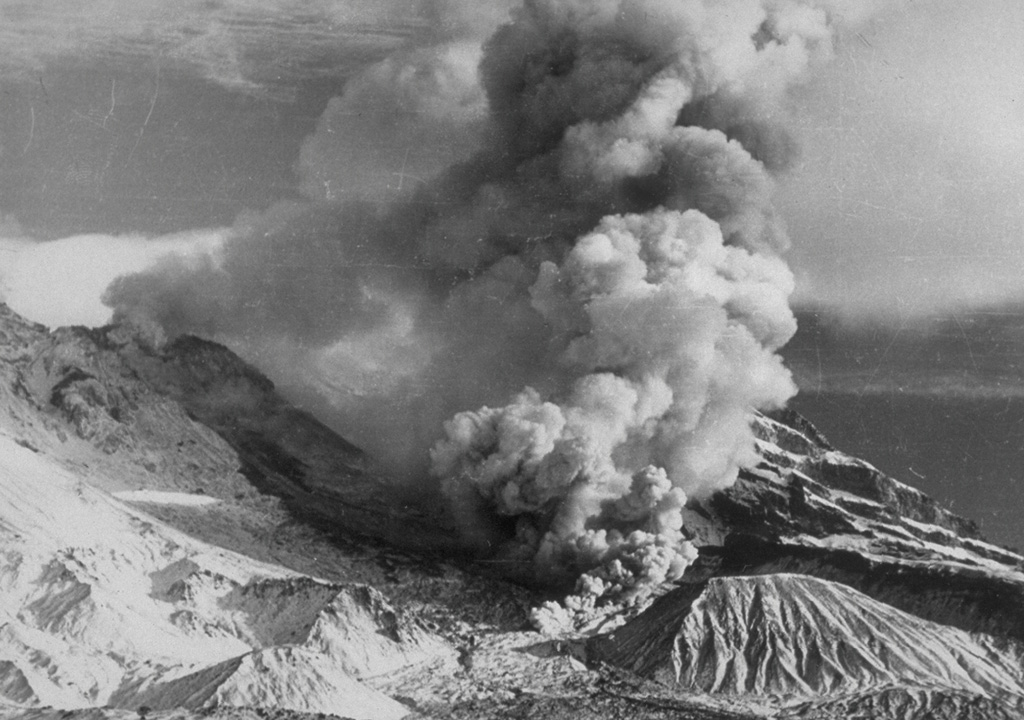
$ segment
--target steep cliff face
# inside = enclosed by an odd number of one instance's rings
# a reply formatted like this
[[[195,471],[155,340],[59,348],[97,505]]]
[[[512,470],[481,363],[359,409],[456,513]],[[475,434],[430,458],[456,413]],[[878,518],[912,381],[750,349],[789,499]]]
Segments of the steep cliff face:
[[[502,568],[464,558],[452,526],[437,506],[408,504],[374,469],[373,459],[282,398],[266,378],[217,343],[185,337],[159,348],[128,328],[46,330],[0,307],[0,693],[0,714],[45,718],[45,707],[93,708],[91,717],[121,717],[142,704],[167,717],[273,708],[291,718],[321,712],[349,716],[731,718],[1011,718],[1023,715],[1024,558],[986,542],[976,527],[916,490],[837,450],[805,419],[786,412],[754,419],[761,461],[729,489],[688,503],[683,521],[701,555],[678,585],[665,587],[650,608],[612,609],[601,627],[626,622],[612,633],[589,639],[574,634],[552,640],[528,630],[529,603],[541,600],[496,578]]]

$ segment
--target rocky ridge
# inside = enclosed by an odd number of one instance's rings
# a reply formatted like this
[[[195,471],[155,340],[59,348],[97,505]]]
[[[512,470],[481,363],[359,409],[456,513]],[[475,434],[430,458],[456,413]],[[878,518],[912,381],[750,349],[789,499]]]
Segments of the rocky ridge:
[[[264,702],[295,710],[330,712],[344,697],[353,717],[403,717],[408,710],[359,681],[454,652],[420,624],[399,615],[373,587],[324,582],[199,542],[93,488],[33,451],[0,437],[0,493],[6,499],[0,518],[4,549],[0,577],[4,600],[0,613],[0,658],[8,665],[3,698],[18,705],[148,707],[156,709]]]
[[[529,604],[544,599],[500,580],[493,565],[463,556],[451,524],[436,506],[406,503],[375,471],[371,458],[283,399],[263,376],[218,344],[188,337],[160,346],[130,327],[45,329],[0,308],[0,473],[4,542],[0,586],[5,588],[0,636],[0,715],[47,718],[46,705],[83,717],[120,717],[144,704],[155,717],[186,717],[199,712],[233,718],[324,712],[353,717],[790,717],[995,718],[1020,716],[1024,591],[1021,556],[986,542],[976,527],[910,487],[837,450],[803,418],[787,412],[755,418],[761,461],[728,490],[689,503],[684,520],[701,557],[676,587],[662,588],[654,605],[607,609],[603,620],[585,632],[549,639],[528,629]]]
[[[775,418],[761,416],[755,424],[762,461],[756,468],[743,472],[734,487],[689,506],[686,521],[701,546],[700,560],[686,575],[689,581],[739,574],[801,573],[842,583],[907,612],[962,629],[1024,639],[1024,557],[985,541],[975,524],[948,511],[921,492],[887,476],[865,462],[836,450],[806,420],[783,412]]]
[[[1011,718],[1024,712],[1024,656],[1019,645],[924,620],[836,583],[804,575],[778,574],[719,578],[680,587],[656,601],[647,611],[615,632],[590,642],[592,657],[623,667],[672,687],[718,695],[769,698],[794,717],[818,717],[820,698],[837,707],[841,698],[877,709],[901,697],[908,712],[964,712],[965,705],[980,704]]]

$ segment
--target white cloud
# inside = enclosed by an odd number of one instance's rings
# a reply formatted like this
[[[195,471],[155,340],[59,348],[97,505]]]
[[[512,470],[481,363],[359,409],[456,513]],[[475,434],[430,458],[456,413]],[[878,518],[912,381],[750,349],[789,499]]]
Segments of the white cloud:
[[[14,310],[30,319],[50,326],[73,325],[100,326],[109,321],[112,309],[103,305],[100,298],[111,281],[121,275],[143,271],[168,254],[191,255],[214,252],[227,237],[227,230],[211,229],[150,238],[135,235],[82,235],[44,242],[24,238],[0,237],[0,297]]]

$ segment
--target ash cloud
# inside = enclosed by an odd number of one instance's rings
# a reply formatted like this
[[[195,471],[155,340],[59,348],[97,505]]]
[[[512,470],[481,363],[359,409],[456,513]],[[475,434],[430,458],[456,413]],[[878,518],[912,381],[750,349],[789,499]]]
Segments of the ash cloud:
[[[332,100],[318,122],[316,131],[303,144],[299,165],[303,193],[313,200],[367,199],[380,202],[407,197],[454,162],[469,159],[479,148],[487,122],[487,100],[477,77],[483,42],[507,17],[513,4],[511,0],[477,3],[461,0],[433,0],[424,4],[419,13],[428,24],[419,41],[362,70],[347,83],[344,94]]]
[[[730,2],[528,0],[502,24],[459,3],[436,4],[435,31],[425,42],[366,69],[328,109],[302,155],[307,194],[319,201],[244,219],[216,256],[175,262],[113,283],[106,299],[121,314],[155,320],[171,333],[198,331],[232,345],[407,480],[435,478],[473,547],[501,557],[533,579],[556,584],[580,577],[578,608],[603,597],[634,598],[655,582],[677,578],[694,557],[678,512],[688,497],[728,486],[755,457],[749,422],[754,410],[783,405],[796,389],[776,353],[796,329],[787,303],[793,279],[779,255],[789,240],[772,204],[772,173],[791,166],[795,145],[786,130],[787,92],[831,56],[836,4],[750,0]],[[400,159],[418,182],[399,191],[379,177]],[[442,136],[431,157],[413,150]]]

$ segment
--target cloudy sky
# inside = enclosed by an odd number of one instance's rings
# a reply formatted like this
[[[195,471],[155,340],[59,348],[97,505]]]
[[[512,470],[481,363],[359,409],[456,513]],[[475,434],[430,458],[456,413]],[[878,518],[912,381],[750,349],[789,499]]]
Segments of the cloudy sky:
[[[357,156],[332,150],[331,133],[366,132],[359,125],[387,113],[387,101],[345,92],[347,81],[394,53],[453,38],[450,52],[468,54],[456,67],[471,67],[473,49],[507,11],[504,3],[338,0],[301,3],[287,0],[160,3],[148,0],[69,0],[33,3],[0,0],[0,237],[0,270],[9,301],[47,321],[102,321],[103,308],[83,303],[114,271],[139,269],[170,246],[186,248],[193,234],[200,245],[248,211],[261,211],[283,200],[330,199],[359,191],[345,184],[346,173],[360,176],[362,192],[380,197],[420,181],[467,147],[467,138],[419,121],[416,133],[395,130]],[[1024,300],[1024,6],[1014,0],[903,2],[880,3],[872,18],[841,34],[833,62],[819,71],[791,98],[801,159],[780,182],[777,202],[793,238],[789,259],[798,279],[797,299],[804,304],[830,304],[856,313],[925,313],[952,305]],[[51,275],[64,273],[68,302],[56,295]],[[473,112],[481,98],[441,96]],[[384,104],[364,117],[361,107]]]
[[[794,235],[793,265],[802,276],[801,297],[869,309],[888,304],[910,312],[938,307],[945,302],[986,303],[1020,299],[1024,293],[1024,46],[1018,40],[1024,31],[1024,5],[1010,0],[985,0],[971,4],[945,1],[897,3],[846,39],[833,65],[822,72],[800,100],[804,111],[796,114],[804,159],[781,189],[781,206]]]
[[[428,324],[414,320],[434,289],[357,243],[336,247],[365,217],[332,211],[341,201],[406,199],[449,163],[465,158],[489,137],[486,101],[475,73],[483,42],[506,17],[516,0],[0,0],[0,295],[18,311],[46,324],[103,324],[111,312],[99,299],[114,277],[147,269],[170,253],[185,259],[126,288],[144,298],[156,277],[189,317],[184,328],[216,336],[294,390],[327,418],[358,442],[372,444],[396,417],[412,416],[403,400],[407,387],[434,386],[445,401],[431,410],[420,446],[435,439],[440,417],[461,408],[503,401],[530,376],[518,371],[542,350],[526,290],[532,282],[500,270],[455,300],[454,317],[474,317],[444,339],[455,358],[451,377],[421,372],[439,352]],[[998,397],[1020,384],[1021,323],[992,317],[991,307],[1024,302],[1024,5],[1018,0],[814,0],[840,21],[835,42],[817,43],[812,11],[785,31],[804,35],[818,54],[803,73],[796,54],[784,102],[758,105],[780,116],[752,119],[788,131],[783,138],[787,169],[775,175],[775,204],[792,240],[785,257],[796,276],[796,306],[829,308],[854,319],[883,321],[831,347],[810,322],[784,352],[810,403],[832,374],[860,393],[876,384],[892,398],[914,380],[925,389],[977,394],[980,375]],[[960,483],[925,486],[989,521],[1021,499],[1006,478],[1020,461],[1013,455],[987,473],[998,492]],[[843,404],[838,414],[875,435],[852,449],[883,460],[878,438],[903,437],[904,428],[879,424],[896,411],[849,413]],[[904,469],[905,443],[893,450],[891,472],[936,476],[961,462],[969,466],[977,448],[957,445],[951,435],[943,461]],[[201,259],[228,245],[229,287]],[[905,328],[940,316],[933,344],[920,344]],[[721,0],[718,17],[742,13],[757,3]],[[418,429],[402,426],[386,451],[396,453]],[[772,94],[770,73],[764,87],[737,87],[751,98]],[[1021,543],[1016,522],[1008,519],[1001,537]],[[989,457],[995,426],[976,442]],[[804,409],[817,421],[831,411],[811,405]],[[445,318],[452,305],[444,299],[432,315]],[[1019,426],[1001,416],[998,433]],[[730,67],[730,59],[711,54],[712,64]],[[921,457],[939,457],[922,441]],[[458,302],[481,312],[459,314]],[[982,317],[977,331],[963,318]]]

